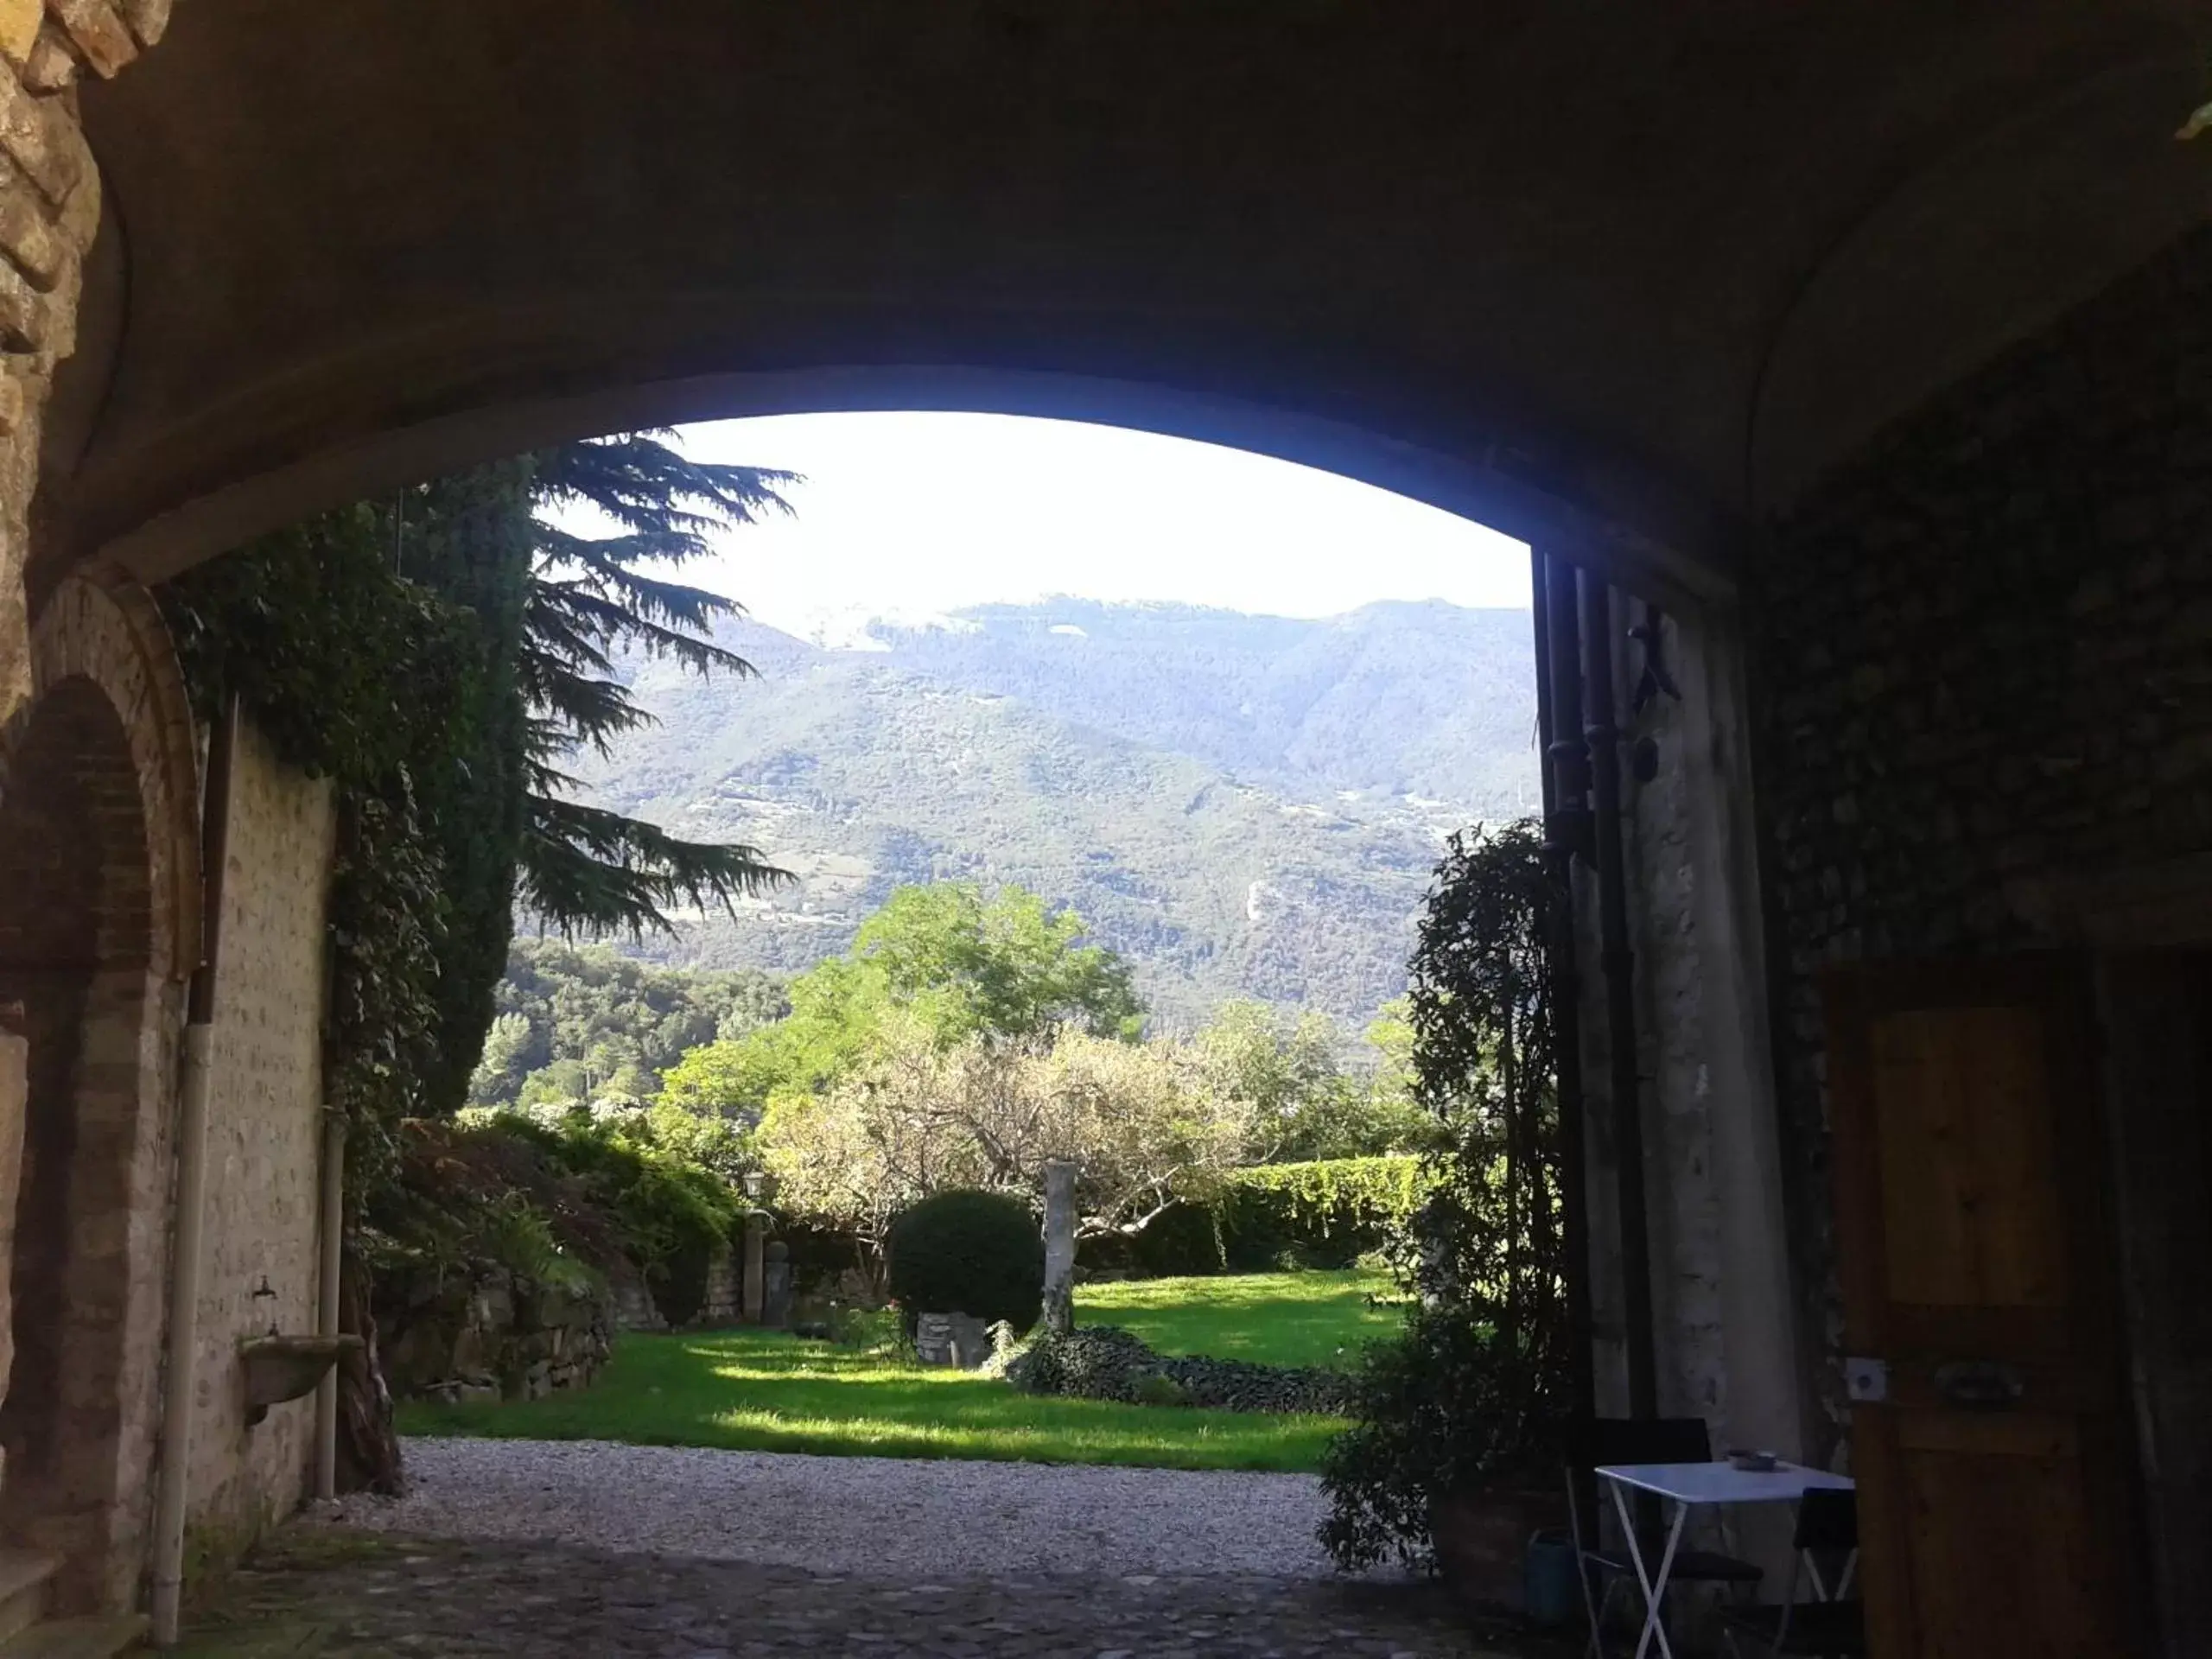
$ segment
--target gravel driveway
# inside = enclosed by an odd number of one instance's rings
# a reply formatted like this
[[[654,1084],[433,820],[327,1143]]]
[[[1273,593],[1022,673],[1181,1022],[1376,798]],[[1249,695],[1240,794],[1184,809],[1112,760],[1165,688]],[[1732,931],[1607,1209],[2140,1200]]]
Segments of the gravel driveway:
[[[547,1540],[601,1550],[662,1553],[883,1576],[1074,1573],[1116,1575],[1249,1574],[1319,1579],[1332,1571],[1313,1535],[1326,1508],[1317,1480],[1309,1475],[818,1456],[580,1442],[442,1439],[406,1442],[411,1491],[400,1500],[357,1497],[341,1501],[335,1517],[354,1526],[454,1538]]]

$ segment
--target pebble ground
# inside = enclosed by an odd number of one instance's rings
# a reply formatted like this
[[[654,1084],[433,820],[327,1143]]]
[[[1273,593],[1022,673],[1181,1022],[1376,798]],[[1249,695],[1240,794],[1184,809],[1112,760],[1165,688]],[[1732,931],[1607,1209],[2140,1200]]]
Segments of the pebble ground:
[[[286,1529],[205,1601],[183,1652],[195,1659],[366,1659],[366,1656],[719,1656],[866,1655],[872,1659],[1524,1659],[1552,1649],[1479,1637],[1433,1583],[1390,1574],[1350,1581],[1332,1573],[1312,1535],[1323,1506],[1318,1483],[1304,1476],[815,1457],[573,1443],[453,1440],[409,1442],[411,1491],[402,1500],[351,1499]]]

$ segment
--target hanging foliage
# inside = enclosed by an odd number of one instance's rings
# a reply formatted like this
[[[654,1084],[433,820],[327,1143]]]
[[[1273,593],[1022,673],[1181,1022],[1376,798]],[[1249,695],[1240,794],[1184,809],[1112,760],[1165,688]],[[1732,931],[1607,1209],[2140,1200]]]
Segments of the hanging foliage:
[[[530,463],[495,466],[323,515],[186,573],[160,593],[196,704],[207,717],[234,693],[287,763],[334,783],[339,855],[330,897],[331,983],[324,1046],[333,1103],[347,1113],[364,1175],[381,1166],[377,1149],[402,1116],[449,1113],[462,1104],[509,944],[527,733],[519,683],[521,617],[529,577]]]

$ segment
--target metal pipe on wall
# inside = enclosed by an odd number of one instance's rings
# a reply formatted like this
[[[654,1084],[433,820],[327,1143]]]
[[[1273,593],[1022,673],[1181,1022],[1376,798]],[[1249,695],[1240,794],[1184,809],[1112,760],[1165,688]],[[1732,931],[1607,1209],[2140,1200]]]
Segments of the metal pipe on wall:
[[[1580,728],[1579,652],[1572,566],[1531,549],[1531,583],[1545,849],[1554,897],[1546,947],[1551,988],[1560,1141],[1561,1225],[1571,1359],[1570,1405],[1576,1416],[1590,1415],[1595,1408],[1586,1139],[1581,1047],[1580,977],[1575,954],[1572,859],[1588,835],[1587,765]],[[1562,739],[1561,704],[1569,711]],[[1566,603],[1553,597],[1563,587]]]
[[[188,1498],[192,1416],[195,1400],[195,1356],[204,1225],[207,1114],[212,1080],[213,1035],[233,772],[241,708],[234,695],[210,734],[202,811],[202,958],[193,974],[188,992],[181,1099],[176,1135],[175,1228],[173,1239],[161,1456],[156,1500],[152,1609],[153,1639],[159,1647],[175,1646],[179,1636],[186,1514]]]
[[[346,1122],[341,1111],[326,1106],[320,1185],[319,1279],[316,1328],[318,1335],[334,1338],[340,1330],[340,1274],[343,1234],[343,1186]],[[340,1368],[334,1365],[324,1372],[317,1385],[315,1412],[315,1494],[321,1500],[335,1498],[336,1457]]]
[[[1599,889],[1600,959],[1605,979],[1610,1084],[1614,1116],[1624,1294],[1624,1341],[1630,1413],[1644,1419],[1656,1414],[1656,1370],[1644,1154],[1634,995],[1634,960],[1628,929],[1617,708],[1612,654],[1614,634],[1611,586],[1592,571],[1580,574],[1581,646],[1587,683],[1583,728],[1590,759],[1596,862]]]

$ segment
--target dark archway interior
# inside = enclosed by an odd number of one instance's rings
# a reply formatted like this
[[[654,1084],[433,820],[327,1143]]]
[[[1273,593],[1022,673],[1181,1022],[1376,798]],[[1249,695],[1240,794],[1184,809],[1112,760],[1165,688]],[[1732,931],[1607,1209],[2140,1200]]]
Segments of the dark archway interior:
[[[65,683],[38,702],[0,781],[0,889],[32,897],[0,918],[0,1007],[29,1039],[28,1101],[9,1279],[11,1357],[0,1403],[0,1541],[56,1554],[65,1563],[57,1590],[69,1611],[93,1605],[114,1504],[127,1270],[129,1175],[141,1084],[140,1042],[150,934],[150,893],[143,811],[123,726],[99,689],[80,680]]]
[[[1777,8],[1405,0],[1389,7],[1074,0],[544,5],[541,0],[191,0],[144,61],[81,92],[107,213],[45,429],[40,561],[60,569],[103,552],[149,581],[329,505],[582,432],[774,404],[742,383],[870,368],[1065,377],[1298,414],[1483,469],[1709,562],[1892,420],[2200,223],[2212,149],[2171,141],[2202,89],[2202,0],[2023,0],[1955,7],[1822,0]]]

